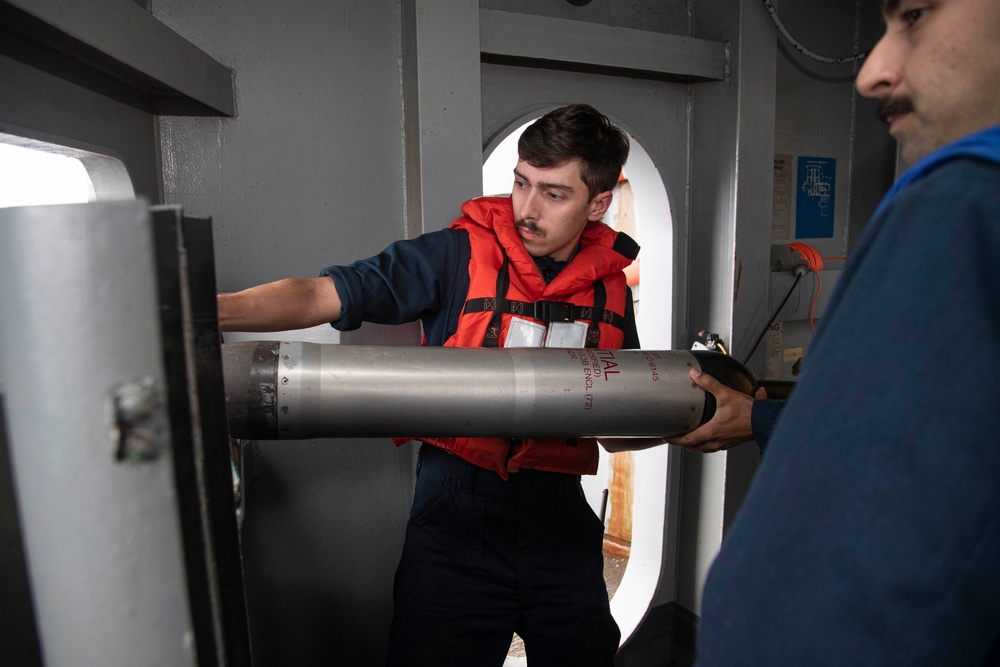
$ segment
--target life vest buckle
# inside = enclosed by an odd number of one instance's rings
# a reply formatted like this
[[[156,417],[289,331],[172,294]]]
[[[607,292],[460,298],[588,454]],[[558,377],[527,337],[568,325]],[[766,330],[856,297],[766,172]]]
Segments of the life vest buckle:
[[[574,307],[573,303],[553,301],[536,301],[534,304],[534,319],[547,322],[569,322],[575,320],[574,313]]]

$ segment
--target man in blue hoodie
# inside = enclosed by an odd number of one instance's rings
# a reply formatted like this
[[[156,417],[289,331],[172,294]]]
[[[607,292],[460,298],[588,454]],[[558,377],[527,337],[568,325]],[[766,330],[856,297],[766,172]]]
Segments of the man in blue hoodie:
[[[705,586],[698,644],[699,666],[935,665],[1000,665],[1000,346],[1000,62],[1000,3],[996,0],[884,0],[886,31],[857,76],[858,92],[879,101],[879,111],[911,166],[886,195],[853,253],[829,305],[797,387],[778,418],[758,474],[712,568]],[[679,443],[708,452],[730,446],[747,427],[756,403],[747,398],[729,410],[734,427]],[[714,387],[704,376],[695,380]]]

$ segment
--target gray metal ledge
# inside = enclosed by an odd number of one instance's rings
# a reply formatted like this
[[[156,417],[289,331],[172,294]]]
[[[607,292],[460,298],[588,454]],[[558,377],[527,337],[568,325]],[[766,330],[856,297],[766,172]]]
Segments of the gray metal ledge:
[[[88,87],[150,112],[169,115],[235,115],[232,71],[177,34],[131,0],[0,0],[0,41],[7,44],[0,52],[83,86]]]
[[[644,78],[692,82],[725,80],[729,66],[726,43],[585,22],[494,10],[482,9],[479,15],[482,62],[525,65],[582,71],[600,72],[604,71]]]

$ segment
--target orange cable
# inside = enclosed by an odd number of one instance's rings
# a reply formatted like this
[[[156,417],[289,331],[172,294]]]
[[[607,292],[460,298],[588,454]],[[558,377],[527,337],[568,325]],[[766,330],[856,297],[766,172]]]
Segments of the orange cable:
[[[811,330],[815,332],[814,317],[814,313],[822,285],[822,280],[819,272],[824,269],[824,258],[815,247],[805,243],[797,242],[788,245],[789,250],[793,252],[797,252],[807,264],[811,272],[815,273],[817,280],[817,285],[810,308],[809,315],[809,319]]]

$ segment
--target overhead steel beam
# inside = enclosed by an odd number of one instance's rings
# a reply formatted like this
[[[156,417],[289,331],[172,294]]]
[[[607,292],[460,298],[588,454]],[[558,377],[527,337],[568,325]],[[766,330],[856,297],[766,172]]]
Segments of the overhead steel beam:
[[[725,80],[728,72],[728,52],[726,43],[688,37],[617,27],[594,23],[488,9],[480,9],[480,37],[483,62],[496,62],[575,70],[605,72],[634,77],[693,82]]]
[[[80,85],[104,89],[120,82],[139,93],[139,100],[131,103],[148,111],[168,115],[236,115],[232,70],[177,34],[131,0],[0,0],[0,41],[8,45],[0,48],[7,55],[74,81]]]

